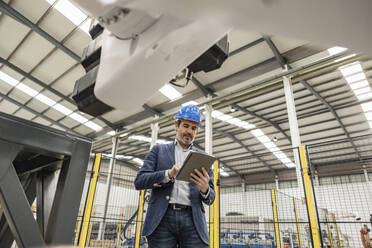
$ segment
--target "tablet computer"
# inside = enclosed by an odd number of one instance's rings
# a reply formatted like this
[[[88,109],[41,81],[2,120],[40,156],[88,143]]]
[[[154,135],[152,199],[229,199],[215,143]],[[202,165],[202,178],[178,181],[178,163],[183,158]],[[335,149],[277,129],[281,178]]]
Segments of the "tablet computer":
[[[207,172],[208,172],[214,162],[215,162],[216,158],[213,156],[194,151],[190,151],[176,177],[176,180],[191,182],[190,179],[191,178],[190,173],[194,172],[194,169],[198,169],[201,173],[202,171],[202,167],[204,167]]]

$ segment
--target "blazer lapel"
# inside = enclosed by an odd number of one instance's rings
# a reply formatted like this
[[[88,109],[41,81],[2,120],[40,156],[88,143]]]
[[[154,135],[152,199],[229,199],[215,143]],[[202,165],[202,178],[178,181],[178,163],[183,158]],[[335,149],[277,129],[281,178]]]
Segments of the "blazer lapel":
[[[175,151],[174,153],[175,147],[173,142],[171,143],[166,146],[167,148],[167,153],[170,160],[170,169],[175,163]]]

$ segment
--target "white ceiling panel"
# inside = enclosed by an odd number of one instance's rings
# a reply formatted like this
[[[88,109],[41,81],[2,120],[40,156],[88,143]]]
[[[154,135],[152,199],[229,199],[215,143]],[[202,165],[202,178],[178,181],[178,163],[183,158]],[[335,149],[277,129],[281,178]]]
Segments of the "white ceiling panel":
[[[59,121],[61,123],[70,128],[72,128],[82,123],[76,121],[73,119],[69,117],[67,117]]]
[[[11,7],[18,11],[19,12],[25,17],[29,20],[34,23],[36,23],[40,18],[47,10],[50,6],[45,0],[13,0],[15,1],[11,1]]]
[[[75,67],[66,74],[61,77],[53,84],[53,88],[57,90],[63,94],[68,95],[72,93],[76,80],[77,80],[84,75],[85,75],[85,71],[81,65],[79,65]]]
[[[93,130],[89,128],[84,125],[82,125],[73,130],[84,135],[86,135],[92,132]]]
[[[8,114],[12,114],[14,111],[18,109],[18,106],[17,105],[10,102],[4,99],[0,102],[0,111]]]
[[[39,117],[38,117],[33,120],[33,121],[42,125],[46,126],[50,126],[51,123],[43,118]]]
[[[9,95],[9,97],[10,97],[19,102],[23,104],[30,100],[31,99],[33,98],[29,95],[20,90],[19,90],[16,88],[15,87]]]
[[[70,49],[79,56],[81,56],[85,47],[86,47],[91,40],[91,37],[86,33],[79,29],[80,30],[76,30],[72,36],[63,44]]]
[[[58,111],[52,108],[51,108],[45,112],[44,115],[45,115],[54,120],[58,120],[63,117],[65,116],[65,115]]]
[[[68,19],[57,10],[53,8],[53,9],[50,10],[48,14],[42,21],[39,25],[41,28],[54,38],[59,41],[61,41],[74,29],[75,25]]]
[[[42,64],[37,67],[33,72],[32,75],[39,79],[43,82],[49,84],[52,82],[62,74],[76,63],[73,59],[60,50],[55,50],[48,58],[44,60]]]
[[[54,46],[48,41],[35,32],[32,32],[21,46],[17,50],[11,58],[10,62],[20,67],[24,71],[28,72],[32,69],[52,50]]]
[[[36,99],[34,99],[30,101],[27,105],[29,107],[33,109],[38,112],[41,112],[47,109],[49,107],[46,104],[42,103],[38,100]]]
[[[1,17],[0,26],[0,37],[6,37],[6,42],[0,42],[0,56],[4,58],[8,58],[9,54],[10,55],[25,36],[30,29],[24,25],[7,16],[2,15]],[[14,30],[18,30],[15,33]]]
[[[21,108],[21,109],[18,110],[14,115],[21,118],[28,120],[30,120],[35,117],[35,115],[29,111]]]

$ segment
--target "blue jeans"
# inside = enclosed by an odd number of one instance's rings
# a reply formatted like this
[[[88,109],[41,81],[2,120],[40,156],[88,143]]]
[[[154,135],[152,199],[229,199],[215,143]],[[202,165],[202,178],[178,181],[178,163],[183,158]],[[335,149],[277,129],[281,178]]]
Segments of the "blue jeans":
[[[168,208],[166,213],[161,221],[159,225],[152,234],[147,237],[149,246],[149,248],[173,248],[177,247],[184,248],[207,248],[210,246],[203,242],[200,238],[194,225],[191,208],[183,210],[173,210]]]

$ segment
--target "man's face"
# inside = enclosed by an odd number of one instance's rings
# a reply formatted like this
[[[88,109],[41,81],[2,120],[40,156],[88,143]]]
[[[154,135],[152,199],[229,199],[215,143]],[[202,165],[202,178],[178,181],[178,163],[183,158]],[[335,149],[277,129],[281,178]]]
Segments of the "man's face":
[[[181,143],[184,145],[188,146],[191,145],[196,135],[199,125],[198,123],[192,121],[186,120],[181,119],[180,125],[178,127],[176,122],[176,125],[175,123],[176,135],[176,139]]]

